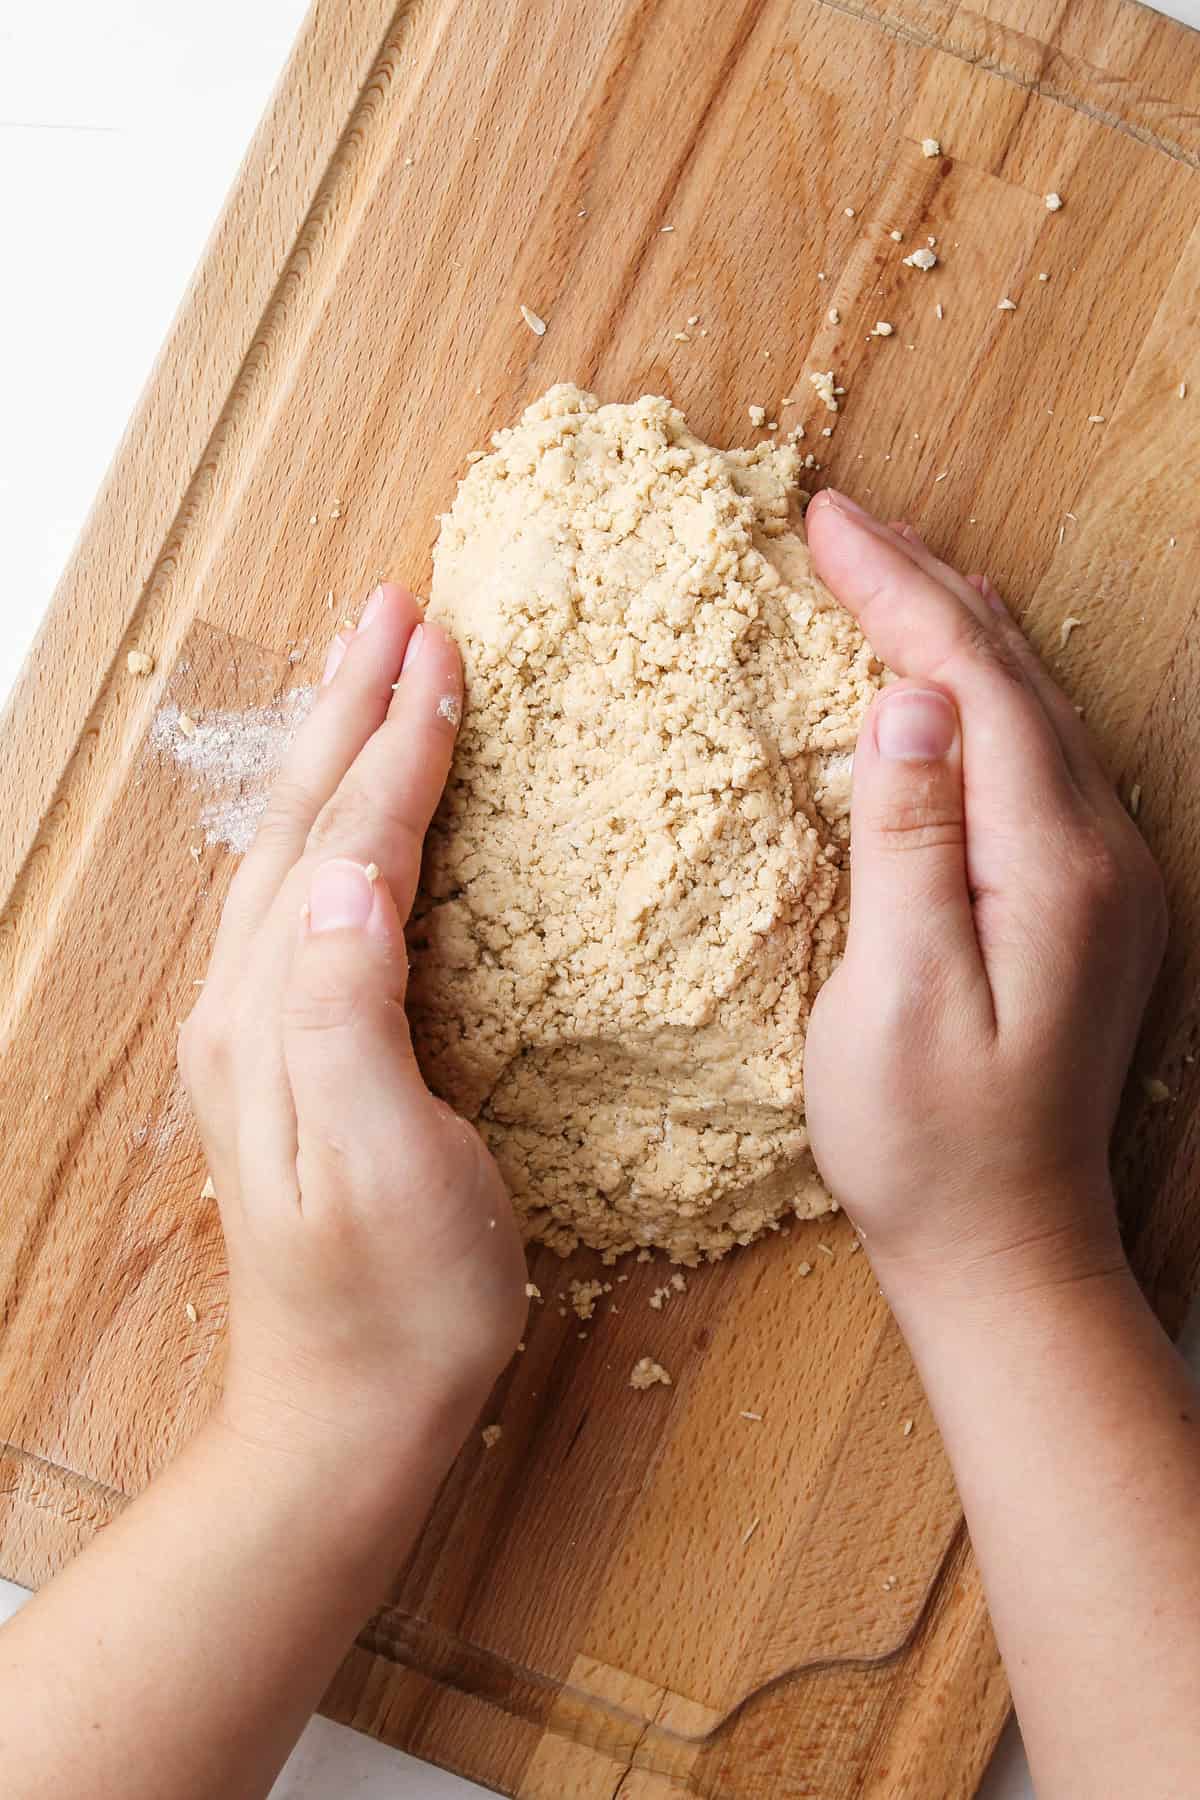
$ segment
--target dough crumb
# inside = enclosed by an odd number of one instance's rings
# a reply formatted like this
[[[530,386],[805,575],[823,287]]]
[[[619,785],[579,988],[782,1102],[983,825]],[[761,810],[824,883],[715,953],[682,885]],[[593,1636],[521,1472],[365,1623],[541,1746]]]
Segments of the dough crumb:
[[[411,925],[409,1011],[417,1057],[433,1090],[476,1125],[504,1174],[523,1234],[566,1254],[584,1242],[609,1261],[629,1252],[692,1266],[749,1242],[788,1217],[811,1218],[832,1209],[811,1154],[803,1106],[803,1046],[810,1007],[845,943],[850,760],[859,723],[883,676],[855,624],[813,577],[799,524],[800,453],[789,443],[723,451],[700,442],[665,398],[610,405],[564,385],[534,403],[465,474],[435,549],[430,616],[446,622],[462,649],[468,700],[451,775],[430,832]]]
[[[366,864],[363,871],[366,879],[373,886],[380,876],[380,870],[379,866],[376,862],[372,861]]]
[[[927,137],[921,140],[921,148],[923,156],[927,158],[938,157],[941,153],[941,145],[937,138]]]
[[[189,1323],[195,1325],[198,1321],[198,1310],[193,1302],[187,1301],[185,1308],[185,1315]]]
[[[1171,1099],[1171,1090],[1164,1081],[1156,1077],[1144,1077],[1142,1083],[1143,1091],[1151,1104],[1163,1104]]]
[[[532,1300],[541,1300],[542,1296],[540,1288],[532,1282],[526,1282],[525,1287],[525,1293],[526,1297]]]
[[[126,659],[127,670],[132,675],[142,677],[148,676],[153,673],[155,666],[155,659],[144,651],[134,649],[128,652]]]
[[[874,335],[885,338],[894,334],[894,328],[893,324],[885,320],[879,320],[875,322],[874,331]]]
[[[1140,811],[1142,795],[1142,785],[1134,782],[1130,791],[1128,809],[1132,818],[1136,818]]]
[[[1017,303],[1005,295],[998,303],[997,310],[1006,311],[1013,311],[1017,310]]]
[[[212,1176],[209,1174],[206,1178],[199,1196],[202,1199],[211,1200],[216,1198],[216,1191]]]
[[[579,1319],[585,1322],[593,1317],[596,1303],[602,1296],[605,1291],[605,1284],[597,1280],[585,1280],[573,1279],[567,1284],[572,1307]]]
[[[1085,621],[1072,615],[1064,618],[1060,627],[1060,647],[1066,647],[1074,630],[1082,626]]]
[[[816,371],[810,373],[808,378],[820,400],[828,411],[837,412],[839,407],[834,371],[830,370],[824,372]]]
[[[1055,192],[1049,192],[1044,197],[1044,203],[1047,210],[1052,211],[1057,211],[1061,209],[1063,205],[1063,199]]]
[[[914,1421],[911,1417],[904,1421],[902,1428],[902,1435],[906,1438],[910,1436],[914,1429]]]
[[[748,409],[748,416],[753,427],[760,428],[766,420],[766,410],[764,406],[753,402]]]
[[[631,1373],[629,1385],[638,1390],[645,1390],[657,1384],[668,1386],[672,1385],[671,1376],[661,1365],[648,1356],[644,1356],[637,1361]]]
[[[195,737],[197,730],[196,722],[185,712],[180,712],[176,721],[178,733],[188,740]]]
[[[521,317],[531,332],[540,337],[544,335],[547,329],[546,321],[526,305],[522,304],[520,308]]]
[[[926,247],[920,247],[902,260],[905,265],[928,273],[939,261],[936,252]]]
[[[489,1450],[501,1440],[503,1433],[503,1427],[496,1422],[485,1427],[481,1431],[481,1437],[485,1450]]]

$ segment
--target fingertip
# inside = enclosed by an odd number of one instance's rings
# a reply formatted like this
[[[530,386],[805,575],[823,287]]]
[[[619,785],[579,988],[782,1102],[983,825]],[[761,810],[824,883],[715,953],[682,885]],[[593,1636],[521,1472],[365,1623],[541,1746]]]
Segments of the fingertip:
[[[389,613],[401,612],[410,623],[414,611],[419,615],[420,603],[411,589],[401,583],[381,581],[373,589],[364,604],[358,624],[359,632],[365,631],[381,617]]]
[[[392,715],[418,708],[430,715],[435,724],[455,733],[461,723],[463,695],[463,667],[457,644],[446,629],[437,622],[426,619],[415,630],[410,641],[399,680],[395,684]]]

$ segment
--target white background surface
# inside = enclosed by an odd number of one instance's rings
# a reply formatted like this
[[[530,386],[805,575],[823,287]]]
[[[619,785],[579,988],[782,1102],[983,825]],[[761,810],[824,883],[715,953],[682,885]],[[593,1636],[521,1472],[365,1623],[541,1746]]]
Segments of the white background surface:
[[[55,5],[5,8],[0,18],[0,151],[4,172],[7,266],[0,290],[0,531],[6,565],[0,595],[0,703],[15,676],[306,10],[302,0],[206,0],[204,7],[180,0],[60,0]],[[313,1721],[276,1786],[275,1800],[462,1800],[484,1792],[324,1720]],[[1024,1800],[1032,1794],[1016,1734],[1009,1731],[985,1790],[986,1800]],[[1200,0],[1179,0],[1167,11],[1200,26]],[[23,1591],[0,1581],[0,1618],[20,1603]]]

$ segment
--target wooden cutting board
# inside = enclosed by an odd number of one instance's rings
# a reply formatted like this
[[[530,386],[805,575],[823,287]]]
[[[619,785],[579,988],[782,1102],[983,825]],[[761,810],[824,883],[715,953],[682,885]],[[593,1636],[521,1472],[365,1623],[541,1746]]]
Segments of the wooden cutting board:
[[[1133,1081],[1117,1161],[1138,1266],[1172,1327],[1198,1281],[1196,997],[1200,958],[1200,654],[1196,640],[1200,386],[1200,57],[1193,34],[1123,0],[999,0],[976,13],[934,0],[409,0],[331,0],[313,9],[15,694],[0,744],[3,1192],[0,1219],[0,1569],[39,1584],[146,1482],[203,1415],[219,1383],[225,1300],[221,1239],[172,1063],[176,1023],[188,1011],[257,793],[286,727],[290,692],[315,680],[329,635],[381,572],[425,583],[436,522],[468,452],[554,380],[573,378],[611,398],[669,392],[713,443],[751,442],[748,406],[806,428],[820,471],[888,516],[905,515],[963,569],[989,571],[1089,716],[1167,871],[1176,930],[1138,1065],[1170,1091],[1158,1105]],[[468,1442],[421,1542],[326,1698],[333,1715],[530,1800],[613,1795],[963,1797],[973,1791],[1008,1702],[948,1470],[903,1347],[844,1221],[828,1220],[729,1258],[653,1311],[662,1268],[632,1263],[586,1324],[564,1298],[591,1259],[530,1258],[544,1300],[484,1416],[505,1428],[496,1449]],[[805,374],[832,367],[847,393],[831,439]],[[666,1364],[674,1386],[635,1394],[627,1374],[643,1353]],[[172,705],[199,719],[209,754],[181,758]],[[901,258],[936,237],[937,269],[920,274]],[[134,645],[157,659],[149,680],[125,671]],[[521,321],[522,304],[549,321],[541,338]]]

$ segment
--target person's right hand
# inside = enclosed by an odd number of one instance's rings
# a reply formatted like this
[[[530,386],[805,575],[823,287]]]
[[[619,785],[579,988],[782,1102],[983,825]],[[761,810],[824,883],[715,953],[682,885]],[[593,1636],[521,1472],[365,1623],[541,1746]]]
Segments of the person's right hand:
[[[1143,1008],[1164,948],[1165,908],[1158,868],[1116,794],[1072,705],[1049,677],[987,583],[972,584],[932,556],[910,528],[890,529],[828,490],[808,507],[807,528],[813,566],[900,680],[886,685],[861,726],[853,774],[851,921],[845,959],[815,1001],[806,1052],[807,1114],[818,1166],[860,1230],[880,1276],[918,1267],[942,1280],[1018,1285],[1118,1265],[1122,1260],[1107,1169],[1108,1141]]]
[[[387,1464],[391,1445],[408,1455],[414,1436],[452,1454],[517,1343],[526,1315],[525,1264],[514,1216],[498,1170],[475,1130],[429,1092],[416,1065],[404,1008],[407,974],[404,923],[416,891],[423,840],[449,769],[464,694],[458,651],[439,625],[422,622],[413,595],[390,583],[375,590],[356,630],[337,634],[317,702],[292,744],[253,844],[231,886],[206,985],[180,1040],[181,1065],[212,1171],[229,1255],[231,1340],[222,1417],[244,1436],[281,1443],[288,1456],[332,1443],[402,1493]]]

